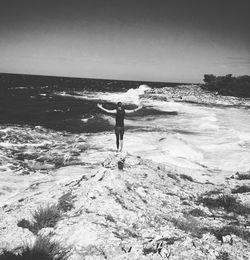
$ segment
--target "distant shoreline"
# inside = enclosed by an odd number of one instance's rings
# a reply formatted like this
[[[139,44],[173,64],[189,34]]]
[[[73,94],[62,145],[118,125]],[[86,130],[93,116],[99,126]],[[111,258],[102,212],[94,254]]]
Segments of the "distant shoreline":
[[[224,76],[216,76],[212,74],[205,74],[204,76],[204,80],[205,84],[203,88],[209,91],[211,91],[221,95],[228,96],[241,97],[246,98],[250,97],[250,76],[246,75],[235,77],[231,75],[233,74],[228,74]]]
[[[77,77],[59,76],[43,75],[29,74],[7,73],[1,73],[0,71],[0,87],[2,82],[13,80],[20,80],[20,82],[22,82],[26,80],[32,80],[36,81],[38,80],[42,81],[40,83],[44,81],[47,82],[51,80],[51,81],[55,82],[58,80],[62,83],[68,82],[70,81],[78,83],[86,81],[90,81],[93,82],[98,81],[102,81],[106,83],[110,83],[119,82],[119,84],[123,83],[124,82],[129,83],[130,86],[132,84],[136,86],[143,84],[154,84],[154,87],[157,87],[157,85],[162,85],[166,86],[166,84],[170,86],[179,85],[180,85],[201,84],[199,83],[194,83],[178,82],[156,81],[135,80],[125,79],[111,79],[99,78]]]

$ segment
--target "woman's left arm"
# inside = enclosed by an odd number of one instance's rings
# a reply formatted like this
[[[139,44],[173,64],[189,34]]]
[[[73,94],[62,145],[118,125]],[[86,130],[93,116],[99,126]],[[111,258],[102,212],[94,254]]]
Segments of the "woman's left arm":
[[[139,106],[138,108],[130,110],[125,109],[125,112],[129,114],[129,113],[133,113],[143,108],[141,107],[143,106]]]

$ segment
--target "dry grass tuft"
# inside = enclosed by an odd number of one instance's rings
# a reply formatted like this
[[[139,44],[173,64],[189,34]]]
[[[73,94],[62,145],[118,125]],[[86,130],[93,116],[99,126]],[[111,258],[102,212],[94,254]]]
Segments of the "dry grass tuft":
[[[198,220],[191,216],[187,215],[186,214],[185,218],[177,219],[173,219],[171,220],[175,227],[176,227],[179,229],[191,234],[192,236],[196,237],[201,238],[204,233],[205,233],[201,224]]]
[[[223,242],[223,236],[231,235],[235,235],[239,237],[248,242],[250,242],[250,231],[247,230],[242,227],[237,226],[233,225],[229,225],[217,229],[213,228],[207,229],[207,231],[211,233],[219,240]]]
[[[237,179],[242,180],[250,180],[250,172],[246,173],[243,173],[241,174],[237,172],[236,174],[237,178]]]
[[[167,176],[173,179],[178,182],[180,181],[178,177],[177,178],[176,174],[171,173],[167,173]]]
[[[38,230],[48,227],[54,227],[57,223],[61,217],[61,213],[60,210],[57,205],[53,204],[55,205],[49,205],[43,208],[44,207],[41,207],[33,213],[33,217],[35,221],[34,224],[34,228]]]
[[[70,210],[74,208],[74,206],[73,201],[76,196],[75,196],[71,194],[73,193],[69,192],[67,193],[66,193],[59,198],[58,204],[58,208],[64,212],[70,211]]]
[[[194,182],[193,178],[190,176],[185,174],[181,174],[180,177],[181,178],[185,180],[187,180],[191,182]]]
[[[204,217],[208,215],[205,213],[205,212],[198,208],[196,208],[191,210],[187,213],[195,217]]]
[[[30,221],[23,219],[21,220],[16,224],[20,227],[29,229],[32,233],[37,234],[39,230],[43,228],[50,227],[54,227],[57,223],[61,217],[61,212],[57,205],[49,205],[43,208],[41,207],[33,213],[34,222],[30,222]]]
[[[233,195],[234,194],[239,193],[245,193],[250,192],[250,186],[243,185],[243,186],[238,187],[232,190]]]
[[[221,251],[217,257],[215,258],[218,260],[230,260],[228,252],[224,251]]]
[[[210,208],[220,208],[218,207],[224,208],[227,212],[231,212],[242,215],[246,215],[250,214],[250,208],[247,207],[239,203],[236,199],[236,198],[230,195],[223,194],[214,198],[212,197],[204,197],[202,196],[198,198],[198,202],[201,203]]]
[[[69,249],[67,249],[61,246],[58,242],[52,241],[49,237],[45,236],[38,236],[35,242],[32,246],[27,246],[22,247],[18,253],[10,252],[12,251],[3,250],[2,254],[0,254],[0,260],[55,260],[53,259],[62,260],[66,260]]]

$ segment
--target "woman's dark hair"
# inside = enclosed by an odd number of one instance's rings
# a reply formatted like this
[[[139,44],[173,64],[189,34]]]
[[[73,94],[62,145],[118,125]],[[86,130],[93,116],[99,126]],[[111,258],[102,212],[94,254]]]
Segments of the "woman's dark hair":
[[[117,107],[122,107],[122,102],[118,102],[117,105]]]

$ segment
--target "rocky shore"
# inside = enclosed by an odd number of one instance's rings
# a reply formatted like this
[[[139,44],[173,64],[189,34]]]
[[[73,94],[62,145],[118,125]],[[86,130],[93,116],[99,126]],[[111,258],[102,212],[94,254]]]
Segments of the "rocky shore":
[[[25,244],[32,244],[40,237],[47,237],[60,245],[60,251],[64,253],[64,258],[57,254],[54,259],[80,260],[85,259],[216,259],[250,259],[250,172],[238,172],[234,174],[227,172],[213,173],[207,168],[190,170],[167,163],[158,163],[130,152],[116,153],[110,148],[113,144],[113,135],[106,133],[100,134],[96,139],[94,134],[79,135],[47,130],[41,127],[29,127],[8,126],[0,128],[0,259],[6,251],[19,254]],[[45,220],[49,217],[44,212],[50,212],[49,221]],[[121,166],[118,170],[118,161]],[[105,142],[99,142],[103,138]]]
[[[206,105],[221,106],[237,106],[250,107],[250,98],[246,98],[230,96],[225,96],[219,95],[219,93],[215,91],[211,91],[207,90],[201,85],[178,85],[180,86],[169,87],[165,87],[158,89],[154,89],[146,92],[145,97],[153,99],[168,101],[187,102]]]

